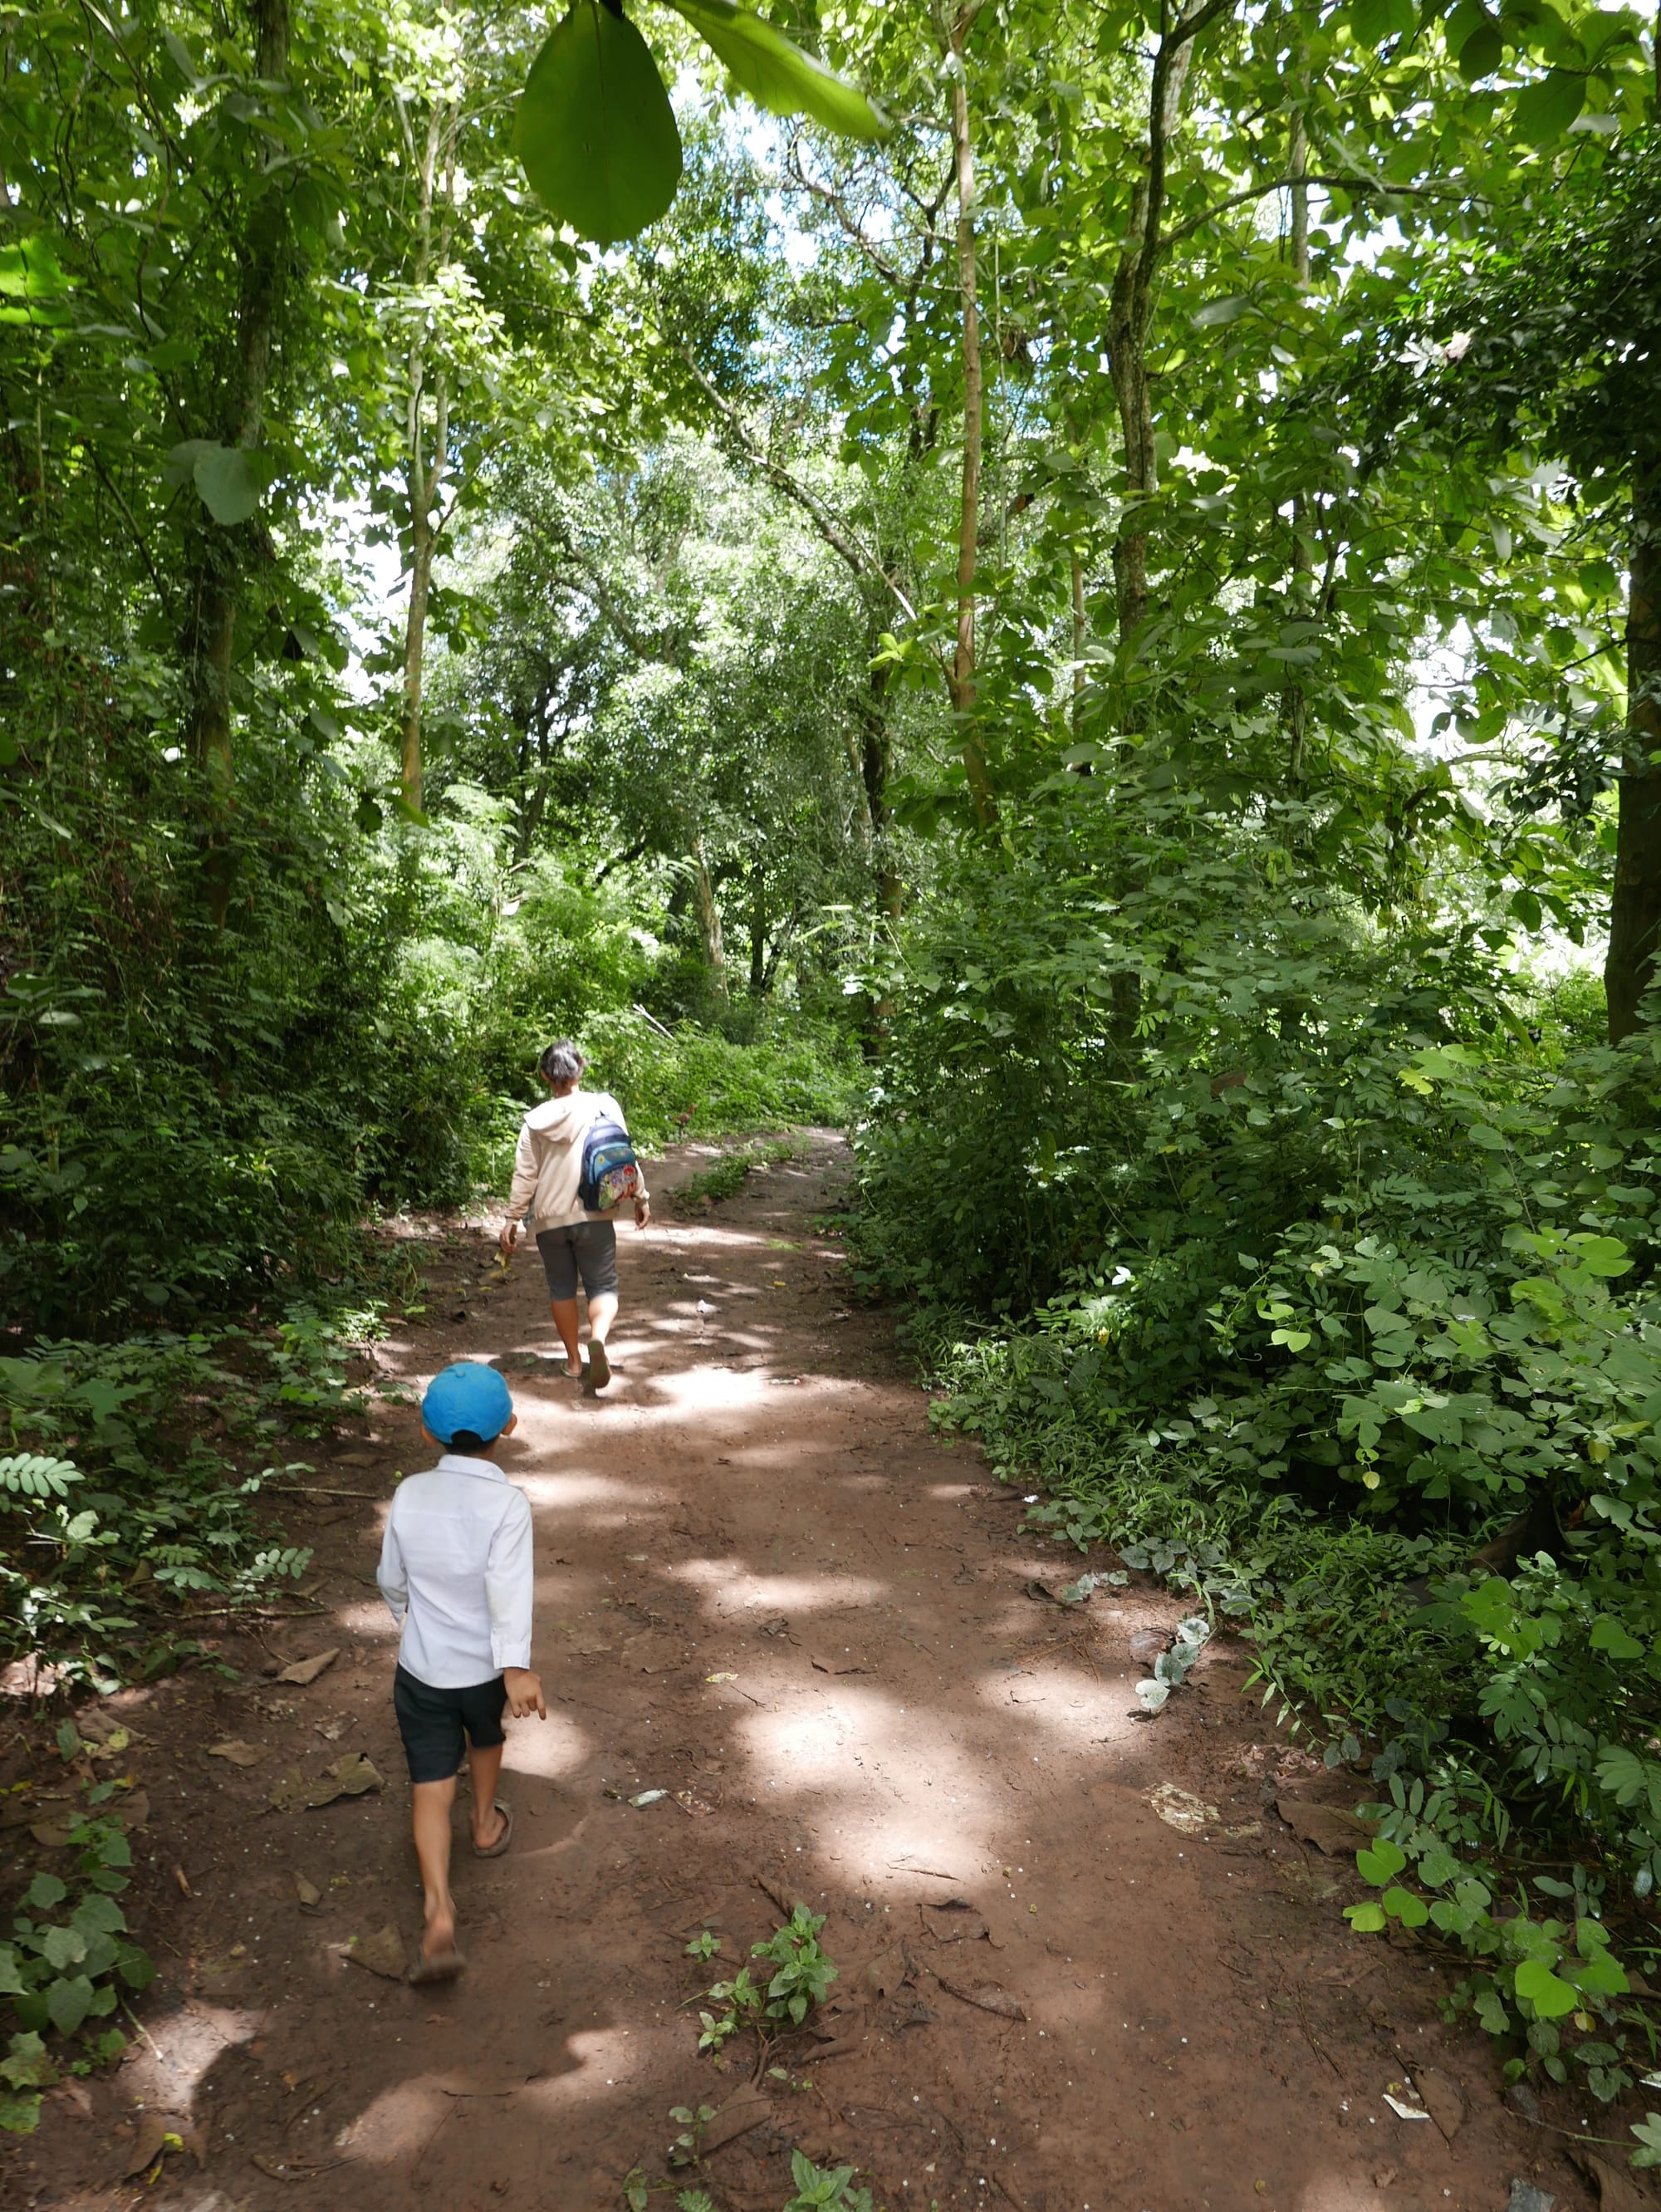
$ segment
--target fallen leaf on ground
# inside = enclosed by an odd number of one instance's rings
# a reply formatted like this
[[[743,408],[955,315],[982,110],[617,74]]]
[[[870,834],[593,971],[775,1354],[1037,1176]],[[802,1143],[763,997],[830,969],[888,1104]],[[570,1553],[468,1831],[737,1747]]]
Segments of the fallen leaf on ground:
[[[1327,1856],[1347,1857],[1377,1832],[1377,1823],[1367,1821],[1347,1809],[1285,1795],[1276,1799],[1276,1812],[1300,1840],[1313,1844]]]
[[[1653,2212],[1656,2198],[1628,2172],[1622,2170],[1585,2147],[1571,2146],[1567,2154],[1581,2167],[1597,2191],[1600,2212]]]
[[[989,1939],[990,1930],[986,1920],[965,1899],[953,1899],[940,1904],[924,1906],[924,1923],[937,1942],[945,1944]]]
[[[277,1682],[304,1686],[314,1682],[339,1657],[339,1646],[295,1662],[282,1668],[276,1677]]]
[[[789,1635],[789,1621],[785,1616],[777,1616],[760,1625],[759,1633],[772,1638],[779,1638]]]
[[[327,1770],[324,1779],[308,1792],[304,1802],[310,1808],[320,1808],[343,1796],[356,1796],[381,1790],[385,1782],[371,1761],[363,1754],[352,1754],[336,1762]]]
[[[1447,2142],[1451,2144],[1467,2115],[1466,2097],[1458,2081],[1443,2069],[1428,2066],[1416,2073],[1415,2082],[1422,2102]]]
[[[187,2131],[181,2131],[180,2138],[181,2147],[190,2152],[198,2172],[206,2170],[209,2154],[209,2123],[205,2116],[197,2120],[197,2124]]]
[[[771,2100],[758,2090],[748,2087],[738,2091],[718,2108],[702,2134],[700,2156],[706,2158],[768,2119],[773,2111]]]
[[[369,1451],[355,1449],[345,1451],[337,1451],[332,1455],[332,1463],[336,1466],[349,1468],[368,1468],[375,1465],[375,1455]]]
[[[1428,2112],[1412,2106],[1386,2092],[1384,2095],[1384,2101],[1397,2116],[1405,2121],[1428,2121],[1430,2118]]]
[[[239,1767],[245,1768],[252,1767],[270,1755],[269,1747],[254,1745],[240,1739],[227,1739],[207,1748],[209,1756],[221,1759]]]
[[[1512,2178],[1506,2212],[1553,2212],[1557,2201],[1555,2195],[1538,2189],[1520,2178]]]
[[[139,2116],[136,2139],[121,2172],[122,2179],[132,2179],[145,2172],[164,2154],[170,2124],[164,2115],[155,2112],[146,2112]]]
[[[271,1809],[282,1813],[294,1812],[306,1802],[307,1785],[300,1769],[292,1767],[277,1778],[268,1793],[268,1804]]]
[[[350,1943],[341,1948],[341,1954],[348,1961],[385,1978],[403,1981],[407,1966],[403,1941],[396,1924],[389,1923],[369,1936],[354,1938]]]
[[[316,1885],[301,1874],[296,1873],[294,1878],[296,1894],[300,1904],[306,1906],[315,1906],[320,1904],[322,1893]]]
[[[864,1968],[860,1978],[864,1989],[880,1998],[895,1994],[903,1985],[911,1972],[911,1964],[902,1947],[894,1946],[881,1953]]]
[[[75,1823],[66,1820],[37,1820],[30,1823],[30,1832],[36,1843],[49,1850],[68,1846]]]
[[[1191,1834],[1215,1826],[1220,1819],[1216,1808],[1171,1783],[1161,1783],[1148,1794],[1146,1801],[1161,1820],[1179,1832]]]
[[[124,1830],[144,1827],[149,1823],[150,1807],[147,1794],[142,1790],[135,1790],[125,1795],[113,1799],[102,1809],[106,1816],[114,1819]]]
[[[737,1674],[732,1671],[720,1671],[704,1677],[706,1683],[717,1684],[737,1681],[738,1678]]]
[[[833,1675],[852,1675],[869,1673],[872,1671],[861,1658],[851,1653],[834,1656],[809,1652],[810,1665],[816,1670]]]
[[[996,1983],[959,1984],[937,1972],[935,1978],[941,1987],[967,2003],[992,2014],[1015,2021],[1027,2021],[1029,2016],[1019,2002]]]
[[[1173,1640],[1172,1632],[1166,1629],[1143,1627],[1133,1632],[1129,1639],[1130,1655],[1140,1661],[1155,1657],[1168,1649]]]

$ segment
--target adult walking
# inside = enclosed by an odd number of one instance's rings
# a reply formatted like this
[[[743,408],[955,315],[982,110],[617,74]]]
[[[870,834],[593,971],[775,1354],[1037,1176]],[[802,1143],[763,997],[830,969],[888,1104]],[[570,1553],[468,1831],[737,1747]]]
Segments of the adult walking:
[[[580,1196],[586,1139],[601,1122],[624,1128],[622,1109],[610,1094],[580,1088],[585,1060],[575,1043],[567,1038],[549,1047],[537,1064],[552,1097],[525,1115],[518,1140],[513,1179],[499,1243],[505,1255],[511,1255],[518,1240],[519,1220],[529,1212],[547,1276],[551,1312],[565,1348],[568,1379],[583,1379],[577,1299],[579,1279],[587,1299],[590,1339],[587,1378],[591,1390],[603,1389],[611,1377],[605,1343],[618,1308],[615,1218],[621,1206],[591,1211]],[[633,1206],[636,1229],[646,1229],[650,1220],[649,1194],[637,1167],[633,1177]]]

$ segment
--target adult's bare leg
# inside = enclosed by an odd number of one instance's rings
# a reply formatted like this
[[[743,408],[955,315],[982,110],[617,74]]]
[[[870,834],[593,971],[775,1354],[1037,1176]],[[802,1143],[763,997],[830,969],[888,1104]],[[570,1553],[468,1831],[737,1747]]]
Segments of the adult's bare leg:
[[[574,1380],[581,1376],[581,1366],[578,1301],[574,1295],[568,1299],[550,1300],[550,1311],[566,1352],[567,1376]]]
[[[499,1841],[505,1823],[495,1809],[496,1793],[506,1745],[499,1744],[482,1748],[470,1745],[468,1753],[472,1798],[471,1828],[474,1844],[482,1850]]]

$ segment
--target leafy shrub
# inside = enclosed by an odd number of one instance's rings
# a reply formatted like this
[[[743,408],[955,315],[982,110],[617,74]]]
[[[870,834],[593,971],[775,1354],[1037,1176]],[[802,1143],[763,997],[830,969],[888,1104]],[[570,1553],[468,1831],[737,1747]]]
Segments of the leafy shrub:
[[[0,1942],[0,1992],[17,2024],[0,2066],[0,2130],[30,2134],[36,2125],[43,2092],[58,2079],[58,2064],[45,2039],[53,2034],[76,2054],[68,2063],[78,2074],[116,2060],[125,2048],[125,2037],[106,2024],[125,1990],[146,1987],[156,1971],[148,1954],[127,1937],[125,1917],[114,1899],[128,1886],[130,1849],[118,1821],[94,1814],[76,1821],[68,1839],[78,1859],[78,1894],[55,1873],[39,1871],[21,1896],[8,1941]],[[71,1723],[64,1723],[73,1745],[69,1756],[81,1748]],[[93,1797],[106,1798],[113,1785],[94,1784]]]

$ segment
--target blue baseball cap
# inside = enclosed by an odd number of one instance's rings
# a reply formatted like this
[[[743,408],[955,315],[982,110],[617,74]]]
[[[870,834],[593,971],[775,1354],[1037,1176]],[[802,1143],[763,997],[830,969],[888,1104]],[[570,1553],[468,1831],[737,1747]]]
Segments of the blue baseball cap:
[[[512,1401],[506,1382],[497,1370],[479,1362],[457,1362],[440,1372],[428,1387],[421,1402],[421,1418],[429,1432],[447,1444],[459,1430],[470,1431],[483,1443],[495,1439],[513,1413]]]

